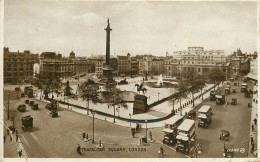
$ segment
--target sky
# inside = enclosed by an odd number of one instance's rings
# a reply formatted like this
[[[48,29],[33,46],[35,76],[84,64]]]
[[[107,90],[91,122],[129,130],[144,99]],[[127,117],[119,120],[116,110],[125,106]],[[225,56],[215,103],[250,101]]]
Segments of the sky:
[[[110,25],[112,29],[110,43],[111,55],[124,55],[129,52],[131,55],[144,54],[151,54],[161,56],[165,56],[167,50],[171,56],[175,50],[186,50],[190,46],[200,46],[207,50],[224,50],[225,54],[229,54],[239,48],[244,52],[252,53],[257,50],[257,2],[183,2],[177,1],[157,2],[112,1],[108,2],[102,1],[45,1],[27,0],[23,1],[11,0],[5,1],[4,30],[4,45],[11,51],[20,51],[29,50],[33,53],[41,53],[46,51],[50,51],[60,53],[66,56],[73,50],[77,56],[89,56],[92,54],[105,54],[106,46],[106,33],[104,29],[107,24],[107,18],[110,18]]]

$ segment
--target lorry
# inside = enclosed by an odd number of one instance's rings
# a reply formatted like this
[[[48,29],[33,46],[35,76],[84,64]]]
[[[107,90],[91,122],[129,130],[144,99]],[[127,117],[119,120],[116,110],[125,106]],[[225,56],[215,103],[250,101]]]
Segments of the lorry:
[[[196,138],[195,129],[195,122],[194,120],[186,119],[179,125],[177,129],[177,137],[176,135],[177,142],[176,147],[176,151],[179,152],[179,151],[184,153],[187,154],[189,153],[192,146],[195,142],[195,136]]]
[[[183,117],[179,115],[174,115],[172,118],[168,119],[165,123],[165,128],[163,130],[164,135],[162,141],[165,145],[165,143],[172,145],[175,145],[177,141],[176,139],[177,133],[177,127],[182,123],[183,119]]]
[[[199,120],[198,127],[209,127],[207,126],[211,123],[212,117],[212,110],[211,106],[205,105],[203,105],[198,111],[198,118]]]

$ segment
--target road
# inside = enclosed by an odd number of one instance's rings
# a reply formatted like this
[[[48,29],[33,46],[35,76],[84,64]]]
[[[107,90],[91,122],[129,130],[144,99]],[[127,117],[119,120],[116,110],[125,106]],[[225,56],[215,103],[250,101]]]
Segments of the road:
[[[114,158],[124,157],[127,158],[158,158],[158,150],[162,145],[166,153],[165,158],[185,158],[185,155],[176,152],[174,147],[167,146],[161,143],[163,135],[162,131],[163,127],[150,129],[153,133],[153,137],[156,141],[152,143],[150,142],[145,146],[138,146],[139,138],[145,135],[145,128],[140,132],[136,133],[135,138],[132,137],[129,128],[120,126],[101,120],[95,119],[95,143],[90,142],[84,142],[82,139],[82,134],[85,130],[91,139],[93,131],[92,132],[93,118],[74,112],[60,108],[58,109],[59,117],[57,118],[51,118],[49,115],[50,111],[44,108],[46,103],[34,99],[30,99],[38,103],[40,108],[39,110],[32,110],[27,104],[27,111],[23,113],[16,110],[17,106],[25,101],[27,97],[17,100],[15,92],[11,90],[10,103],[10,111],[12,116],[15,116],[15,126],[19,129],[20,135],[29,156],[30,157],[38,158],[42,157],[53,158],[77,158],[81,157],[88,158],[107,158],[105,157]],[[251,109],[247,107],[247,103],[252,98],[244,98],[243,93],[239,92],[228,95],[229,102],[233,96],[238,99],[238,105],[229,105],[226,107],[223,105],[216,105],[214,101],[209,101],[208,99],[196,108],[197,111],[202,105],[211,105],[214,113],[211,124],[208,129],[202,128],[196,128],[196,135],[197,139],[202,145],[202,154],[197,157],[210,158],[221,158],[224,144],[225,141],[218,140],[220,132],[223,128],[231,132],[231,137],[228,143],[235,144],[235,148],[246,148],[246,153],[235,154],[236,157],[247,157],[249,133],[250,115]],[[32,131],[25,132],[21,130],[21,116],[30,115],[34,118],[34,127]],[[78,144],[87,149],[81,156],[76,153],[76,148]],[[99,139],[104,146],[105,151],[101,151],[96,149]],[[4,104],[7,108],[7,91],[4,91]],[[196,124],[198,122],[196,118]]]
[[[129,128],[116,125],[101,120],[95,119],[95,143],[85,142],[82,139],[82,134],[85,130],[88,133],[90,138],[92,138],[92,125],[93,119],[82,114],[58,108],[59,118],[51,118],[49,115],[50,111],[44,108],[46,103],[32,99],[29,100],[33,100],[39,104],[39,110],[33,110],[27,105],[27,110],[23,113],[16,110],[17,106],[23,103],[27,97],[17,100],[15,92],[11,90],[10,101],[10,111],[12,116],[15,116],[15,127],[19,130],[21,138],[27,151],[29,157],[39,158],[43,157],[50,158],[66,158],[89,157],[95,158],[98,157],[103,158],[108,157],[112,158],[113,157],[141,157],[145,158],[152,157],[158,157],[158,151],[162,144],[159,140],[152,143],[150,142],[145,146],[138,146],[139,138],[146,135],[144,130],[136,134],[134,139],[132,136]],[[34,119],[34,127],[32,131],[25,132],[21,130],[21,116],[31,115]],[[76,147],[80,144],[82,148],[95,148],[98,144],[99,139],[105,147],[106,151],[87,151],[80,155],[76,154]],[[165,157],[185,157],[185,155],[177,153],[171,148],[164,146],[166,153]],[[7,91],[4,91],[4,103],[7,108]],[[122,151],[111,151],[119,148],[126,149]]]

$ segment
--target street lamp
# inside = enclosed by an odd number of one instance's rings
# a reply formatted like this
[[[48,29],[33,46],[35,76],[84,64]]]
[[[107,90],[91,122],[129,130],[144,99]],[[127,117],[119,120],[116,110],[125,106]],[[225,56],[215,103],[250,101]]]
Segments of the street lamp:
[[[146,126],[146,140],[147,138],[147,120],[145,120]]]
[[[114,111],[114,124],[115,122],[115,95],[113,95],[113,99],[114,105],[113,103]]]
[[[8,112],[7,117],[9,121],[10,118],[10,113],[9,106],[10,94],[10,90],[8,93]]]
[[[131,114],[129,112],[130,120],[130,127],[131,125]]]
[[[92,110],[91,113],[93,116],[93,136],[92,143],[94,143],[94,122],[95,110]]]

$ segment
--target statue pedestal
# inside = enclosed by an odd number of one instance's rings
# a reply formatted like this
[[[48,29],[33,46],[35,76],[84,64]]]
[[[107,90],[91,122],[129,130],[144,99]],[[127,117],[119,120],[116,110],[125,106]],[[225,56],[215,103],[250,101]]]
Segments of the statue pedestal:
[[[133,114],[138,114],[147,112],[148,108],[147,101],[147,97],[143,95],[136,95],[135,98],[133,108]]]

